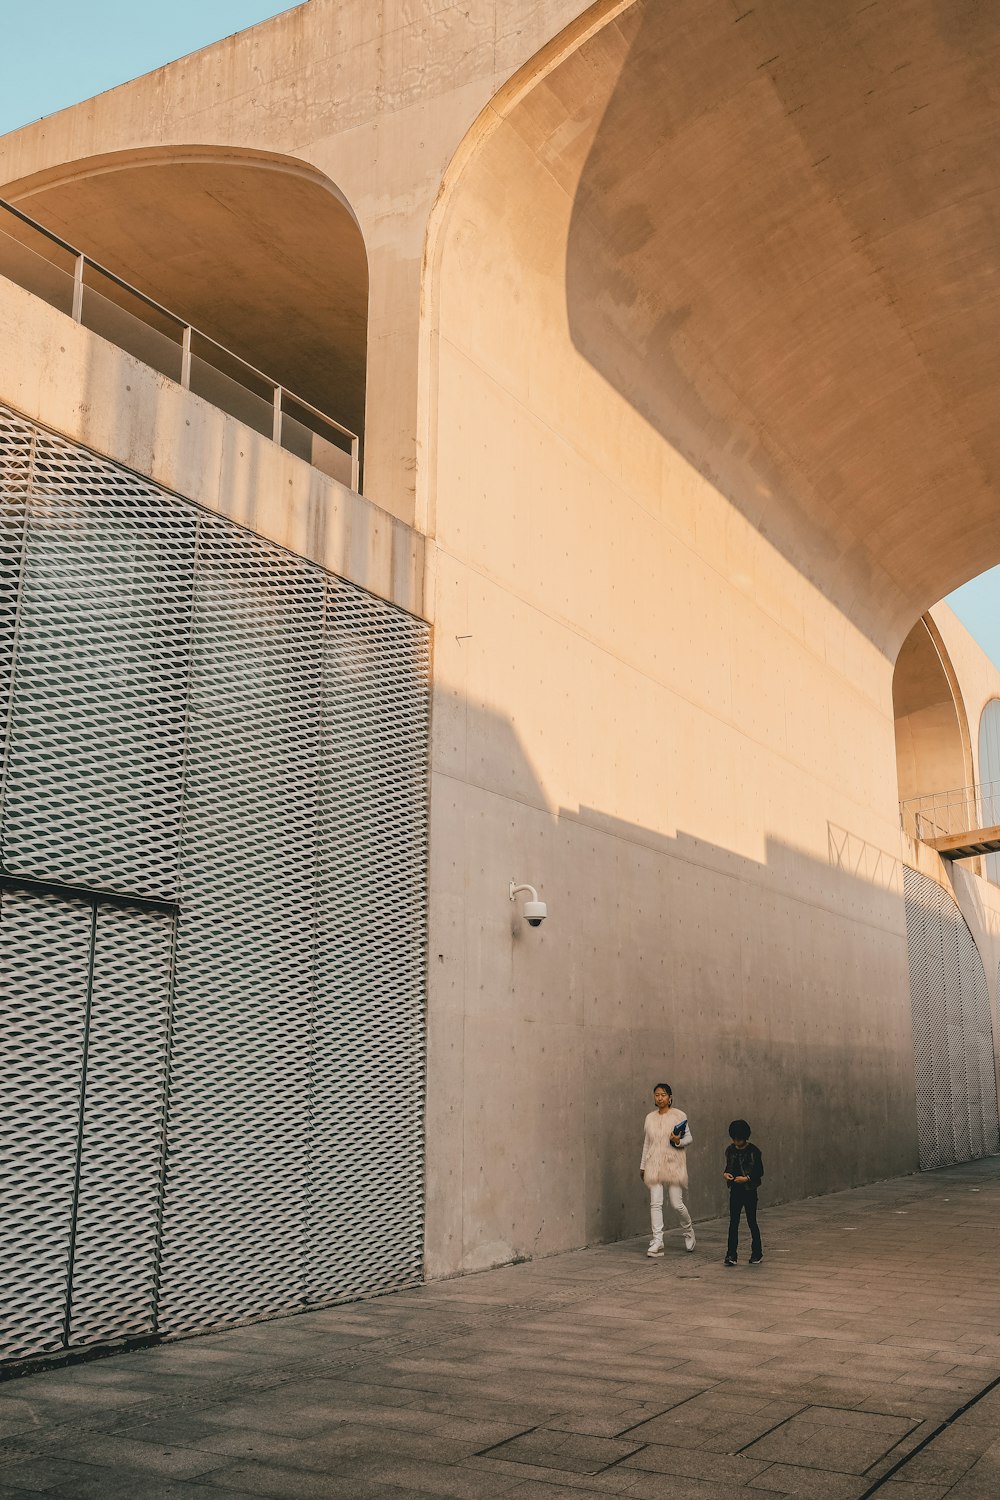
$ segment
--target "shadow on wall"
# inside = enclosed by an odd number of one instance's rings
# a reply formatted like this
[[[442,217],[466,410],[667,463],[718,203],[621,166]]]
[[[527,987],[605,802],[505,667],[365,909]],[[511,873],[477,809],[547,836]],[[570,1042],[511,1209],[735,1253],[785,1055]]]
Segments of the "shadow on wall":
[[[436,715],[435,730],[464,761],[464,789],[438,768],[432,802],[432,867],[440,884],[432,893],[429,1094],[429,1264],[468,1269],[643,1232],[647,1199],[637,1176],[642,1124],[654,1082],[666,1077],[693,1121],[690,1205],[700,1218],[720,1213],[725,1205],[720,1161],[730,1118],[747,1115],[768,1159],[766,1202],[792,1200],[916,1169],[912,1043],[900,858],[840,829],[831,830],[828,860],[761,834],[759,860],[681,830],[672,834],[583,805],[550,806],[513,725],[484,711],[470,712],[459,727],[446,710]],[[547,923],[534,932],[505,901],[509,876],[534,882],[550,907]],[[654,811],[668,824],[671,794],[665,791]]]
[[[633,893],[635,919],[617,933],[619,950],[629,947],[640,1009],[632,1024],[637,1059],[661,1057],[699,1129],[692,1176],[692,1202],[697,1213],[723,1212],[726,1199],[720,1164],[730,1118],[743,1114],[768,1148],[768,1201],[795,1199],[913,1169],[912,1051],[901,922],[901,866],[886,854],[877,873],[888,883],[878,884],[768,837],[764,861],[752,860],[681,831],[672,839],[582,809],[573,816],[608,829],[633,846],[628,873],[617,860],[617,873]],[[650,879],[654,862],[669,871],[665,890],[644,905],[659,883]],[[838,1150],[826,1149],[833,1129]],[[640,1099],[647,1079],[636,1077]]]
[[[948,109],[968,116],[980,88],[985,99],[1000,23],[990,8],[934,4],[847,10],[783,0],[755,9],[712,0],[639,1],[556,70],[547,114],[537,110],[535,150],[567,178],[596,79],[615,79],[577,185],[566,262],[567,313],[574,345],[616,391],[881,647],[892,652],[916,614],[991,561],[988,519],[996,504],[981,476],[997,470],[996,436],[975,412],[997,367],[996,306],[977,302],[975,263],[991,286],[997,269],[990,207],[1000,189],[997,170],[984,171],[980,149],[941,151]],[[944,496],[958,489],[967,508],[960,526]]]

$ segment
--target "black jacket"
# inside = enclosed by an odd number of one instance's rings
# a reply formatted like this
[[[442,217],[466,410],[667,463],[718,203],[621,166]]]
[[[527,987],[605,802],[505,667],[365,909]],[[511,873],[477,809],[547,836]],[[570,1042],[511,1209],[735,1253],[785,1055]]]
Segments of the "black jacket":
[[[749,1183],[729,1183],[728,1187],[752,1188],[756,1189],[760,1185],[764,1172],[762,1156],[758,1147],[749,1141],[742,1149],[731,1143],[726,1149],[725,1171],[735,1176],[748,1176]]]

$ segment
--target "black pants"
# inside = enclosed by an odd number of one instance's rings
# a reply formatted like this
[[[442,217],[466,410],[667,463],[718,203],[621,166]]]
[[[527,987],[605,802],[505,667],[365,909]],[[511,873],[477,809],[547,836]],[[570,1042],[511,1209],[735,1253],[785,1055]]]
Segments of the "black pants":
[[[740,1216],[745,1211],[747,1223],[751,1237],[751,1256],[757,1257],[762,1254],[761,1239],[756,1215],[758,1192],[757,1188],[742,1184],[731,1184],[730,1189],[730,1216],[727,1255],[734,1258],[737,1254]]]

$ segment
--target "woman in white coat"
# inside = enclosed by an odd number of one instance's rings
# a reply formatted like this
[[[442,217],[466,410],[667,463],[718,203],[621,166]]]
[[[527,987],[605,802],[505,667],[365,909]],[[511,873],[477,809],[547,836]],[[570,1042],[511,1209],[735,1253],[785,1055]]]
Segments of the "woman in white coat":
[[[691,1217],[683,1198],[683,1190],[688,1184],[686,1150],[692,1139],[689,1123],[684,1112],[673,1106],[671,1085],[661,1083],[655,1086],[653,1095],[656,1108],[646,1116],[644,1141],[640,1165],[640,1175],[650,1192],[652,1238],[647,1253],[650,1257],[663,1255],[663,1199],[666,1186],[670,1205],[678,1215],[683,1232],[686,1251],[694,1251],[696,1242]]]

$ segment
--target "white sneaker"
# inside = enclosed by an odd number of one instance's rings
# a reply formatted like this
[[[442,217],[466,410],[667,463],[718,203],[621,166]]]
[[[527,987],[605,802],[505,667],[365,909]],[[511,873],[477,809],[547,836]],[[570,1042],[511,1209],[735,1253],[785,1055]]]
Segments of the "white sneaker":
[[[696,1246],[696,1238],[693,1229],[689,1227],[684,1232],[684,1242],[686,1251],[693,1252]]]
[[[664,1249],[662,1240],[652,1240],[646,1253],[648,1257],[664,1256]]]

